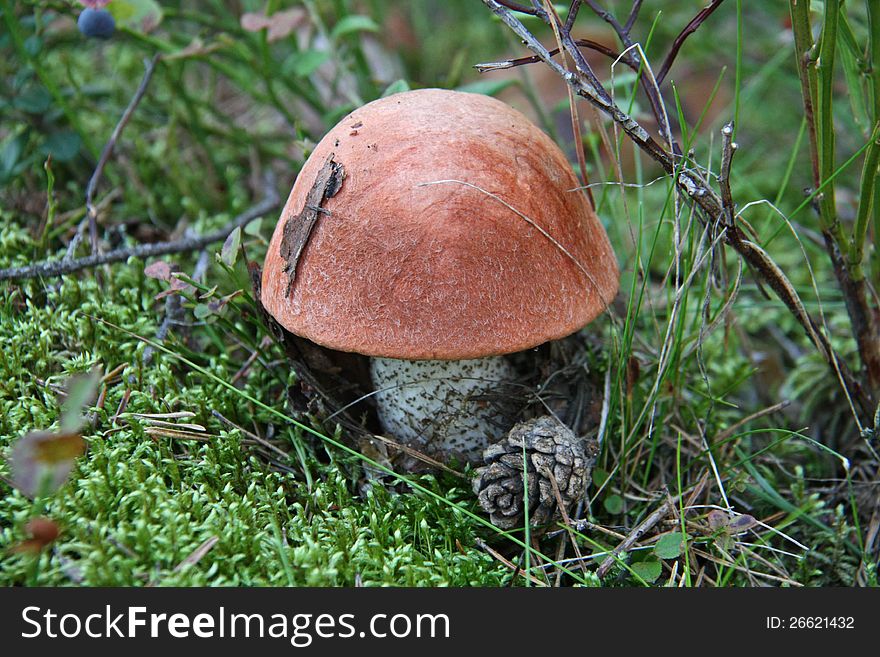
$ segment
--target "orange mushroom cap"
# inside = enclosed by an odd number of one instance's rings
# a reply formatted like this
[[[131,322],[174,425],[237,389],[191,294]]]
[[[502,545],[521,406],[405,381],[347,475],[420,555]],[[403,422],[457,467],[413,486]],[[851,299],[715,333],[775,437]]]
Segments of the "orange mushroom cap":
[[[368,103],[343,119],[321,140],[300,171],[272,238],[262,273],[262,304],[287,330],[331,349],[391,358],[457,360],[517,352],[576,332],[605,310],[618,290],[619,271],[607,236],[563,153],[547,135],[516,110],[488,96],[428,88],[401,93]],[[293,271],[281,253],[286,222],[297,221],[320,171],[330,158],[344,168],[342,186],[326,199]]]

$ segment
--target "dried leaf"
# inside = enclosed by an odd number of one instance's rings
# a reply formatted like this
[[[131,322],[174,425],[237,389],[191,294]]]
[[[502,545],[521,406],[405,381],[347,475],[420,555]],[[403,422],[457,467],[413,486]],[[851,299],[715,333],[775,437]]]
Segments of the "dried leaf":
[[[29,534],[30,538],[20,543],[12,548],[12,552],[19,553],[30,553],[35,554],[41,551],[57,539],[60,533],[58,525],[53,521],[44,517],[38,517],[30,520],[25,526],[25,531]]]
[[[713,532],[722,532],[727,535],[733,535],[740,534],[758,525],[756,520],[753,516],[746,514],[729,514],[720,510],[714,510],[708,514],[707,520],[710,528]]]
[[[28,497],[54,493],[64,484],[73,468],[77,457],[84,452],[85,445],[79,433],[56,433],[40,431],[27,434],[18,440],[13,446],[10,464],[13,485]]]
[[[754,527],[758,524],[755,518],[750,515],[742,514],[735,517],[730,521],[728,531],[732,534],[737,534],[745,532]]]
[[[709,527],[712,532],[716,532],[725,528],[728,526],[730,521],[727,513],[719,510],[713,510],[707,515],[707,520]]]
[[[190,294],[196,293],[196,288],[182,279],[172,276],[170,279],[170,283],[169,288],[161,292],[154,297],[157,301],[173,294],[178,294],[182,292],[186,292]]]
[[[198,563],[216,544],[220,539],[216,536],[211,536],[198,547],[180,563],[175,567],[174,571],[177,572],[188,566],[192,566]]]
[[[233,299],[243,293],[241,289],[215,300],[210,301],[208,304],[211,311],[215,313],[219,312]]]
[[[160,260],[147,265],[144,269],[145,276],[155,279],[167,281],[171,279],[171,267],[169,263]]]
[[[307,18],[307,11],[302,7],[296,7],[289,9],[277,12],[270,17],[271,22],[267,36],[267,41],[272,42],[282,39],[290,34],[295,29],[306,22]]]
[[[159,413],[123,413],[120,417],[150,418],[188,418],[195,417],[196,414],[190,411],[177,411],[179,412]]]
[[[296,7],[280,11],[268,16],[262,13],[250,12],[242,15],[240,21],[241,26],[245,31],[256,32],[268,28],[267,39],[271,43],[287,36],[295,29],[307,21],[307,13],[303,7]]]
[[[320,214],[324,200],[331,198],[339,192],[345,177],[344,166],[334,161],[334,154],[331,153],[318,173],[306,197],[305,205],[299,215],[289,218],[283,228],[280,252],[285,264],[283,269],[288,275],[287,295],[289,294],[295,278],[300,257],[309,239]]]
[[[167,61],[197,57],[209,54],[223,47],[221,44],[216,42],[207,44],[200,38],[196,37],[191,41],[189,45],[178,51],[167,55],[163,55],[163,61]]]

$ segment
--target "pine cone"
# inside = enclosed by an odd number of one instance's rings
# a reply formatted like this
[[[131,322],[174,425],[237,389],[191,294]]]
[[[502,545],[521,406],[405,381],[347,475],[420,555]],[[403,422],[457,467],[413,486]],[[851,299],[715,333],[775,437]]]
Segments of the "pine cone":
[[[475,470],[473,488],[484,511],[489,514],[493,524],[502,529],[508,529],[522,525],[524,514],[524,461],[527,467],[528,504],[530,524],[536,526],[548,523],[557,510],[558,504],[551,477],[555,479],[563,505],[568,507],[583,497],[590,479],[590,472],[596,453],[595,445],[577,438],[570,429],[550,416],[544,416],[514,425],[505,438],[485,449],[483,453],[484,465]]]

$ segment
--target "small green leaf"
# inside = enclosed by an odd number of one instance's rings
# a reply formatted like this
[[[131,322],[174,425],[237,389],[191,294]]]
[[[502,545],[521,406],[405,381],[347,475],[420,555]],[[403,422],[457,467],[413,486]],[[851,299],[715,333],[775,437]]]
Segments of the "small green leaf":
[[[407,81],[403,79],[399,79],[388,85],[388,87],[383,92],[381,96],[383,98],[399,93],[409,91],[411,88]]]
[[[684,548],[684,539],[681,532],[677,531],[662,536],[657,542],[654,548],[654,554],[661,559],[674,559],[680,556]]]
[[[229,235],[225,241],[221,251],[221,260],[229,267],[233,267],[236,261],[241,242],[241,234],[242,232],[240,227],[236,227]]]
[[[157,27],[162,22],[163,14],[161,6],[154,0],[111,0],[106,9],[112,14],[118,26],[123,26],[137,32],[148,33]]]
[[[243,232],[248,235],[254,237],[259,237],[261,233],[263,220],[262,218],[258,218],[250,222],[246,225]]]
[[[0,145],[0,182],[4,181],[11,178],[19,162],[27,140],[27,133],[23,131],[18,134],[7,137]]]
[[[61,162],[66,162],[72,160],[79,152],[82,145],[82,141],[79,135],[75,132],[71,130],[63,130],[50,134],[39,148],[43,155],[50,156],[55,160]]]
[[[652,583],[658,579],[662,573],[662,562],[658,559],[652,557],[643,561],[632,563],[631,568],[633,572],[648,583]]]
[[[35,57],[42,51],[43,41],[38,35],[33,35],[24,40],[24,46],[26,51],[30,56]]]
[[[194,306],[193,313],[196,319],[200,320],[204,320],[212,314],[212,311],[208,305],[203,303],[201,303]]]
[[[299,78],[303,78],[307,77],[313,73],[325,62],[330,58],[330,53],[325,51],[308,50],[306,51],[292,54],[286,58],[282,65],[282,74],[286,76],[293,76]]]
[[[370,17],[362,15],[350,15],[341,19],[334,27],[331,33],[331,37],[335,40],[347,34],[360,31],[378,32],[380,28]]]
[[[592,470],[592,484],[598,488],[601,488],[609,478],[609,473],[602,468],[597,467]]]
[[[13,101],[13,106],[18,109],[31,114],[40,114],[46,112],[51,105],[52,98],[49,92],[42,85],[34,84],[27,87],[16,95]]]
[[[604,499],[603,506],[607,512],[614,515],[620,514],[623,510],[624,506],[624,502],[622,496],[615,494],[613,494]]]

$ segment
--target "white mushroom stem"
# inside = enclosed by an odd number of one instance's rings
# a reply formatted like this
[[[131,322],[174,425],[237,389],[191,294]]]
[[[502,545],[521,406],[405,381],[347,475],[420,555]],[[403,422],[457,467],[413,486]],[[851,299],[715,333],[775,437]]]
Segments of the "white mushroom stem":
[[[505,357],[499,356],[479,359],[450,361],[412,361],[384,358],[370,358],[371,375],[376,395],[379,419],[389,437],[423,452],[447,459],[452,458],[472,462],[481,460],[483,449],[501,437],[510,427],[504,411],[505,386],[516,380],[515,370]]]

